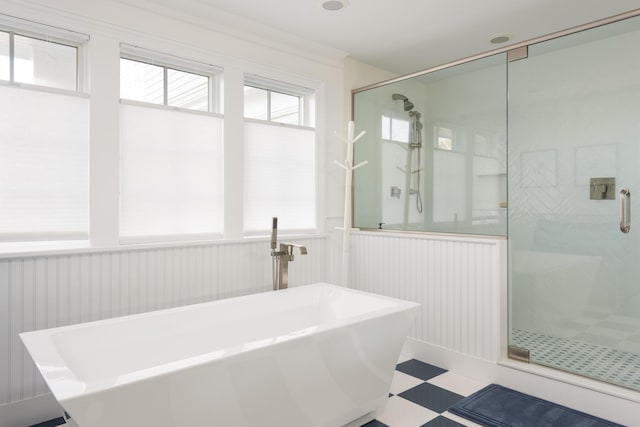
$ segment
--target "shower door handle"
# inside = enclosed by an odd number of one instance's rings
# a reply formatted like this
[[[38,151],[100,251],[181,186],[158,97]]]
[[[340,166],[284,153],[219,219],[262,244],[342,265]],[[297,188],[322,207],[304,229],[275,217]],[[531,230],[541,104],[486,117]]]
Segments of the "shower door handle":
[[[620,229],[622,233],[629,233],[631,225],[630,204],[630,199],[631,195],[629,189],[621,189],[620,192]]]

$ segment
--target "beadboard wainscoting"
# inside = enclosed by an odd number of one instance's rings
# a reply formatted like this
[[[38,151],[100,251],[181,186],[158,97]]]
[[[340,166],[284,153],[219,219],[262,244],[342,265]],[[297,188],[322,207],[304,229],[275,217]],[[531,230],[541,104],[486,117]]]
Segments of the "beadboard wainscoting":
[[[350,286],[354,288],[417,302],[422,304],[409,336],[429,344],[477,358],[495,362],[499,359],[500,327],[501,252],[506,241],[501,239],[422,234],[412,234],[388,232],[353,232],[351,242]]]
[[[126,250],[43,256],[14,257],[0,260],[0,384],[0,405],[23,400],[47,393],[47,387],[24,348],[18,336],[20,332],[61,326],[259,292],[271,290],[271,259],[269,255],[269,242],[262,239],[247,242],[136,250]],[[330,238],[290,239],[308,247],[309,255],[297,256],[290,266],[289,282],[293,286],[331,280],[326,270],[327,246]]]

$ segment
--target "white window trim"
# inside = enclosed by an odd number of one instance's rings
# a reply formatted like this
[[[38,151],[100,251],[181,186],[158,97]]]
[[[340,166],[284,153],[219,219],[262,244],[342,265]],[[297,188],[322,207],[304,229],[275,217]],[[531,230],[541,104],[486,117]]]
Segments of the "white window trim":
[[[86,43],[90,40],[90,36],[82,33],[31,21],[8,15],[0,14],[0,29],[12,32],[29,37],[70,45],[75,45],[79,46]]]
[[[85,48],[90,39],[89,35],[69,30],[11,16],[10,15],[0,14],[0,31],[9,32],[11,39],[11,43],[13,43],[13,36],[17,35],[43,41],[50,42],[76,48],[76,87],[75,91],[55,88],[47,86],[34,85],[11,81],[9,83],[17,85],[21,87],[30,88],[47,91],[59,91],[53,93],[86,93],[86,59]],[[10,61],[13,61],[13,47],[11,47],[10,56]]]
[[[27,90],[32,90],[36,91],[77,97],[89,99],[91,95],[85,92],[68,90],[45,86],[35,85],[26,83],[5,81],[6,80],[0,80],[0,85],[5,86],[12,87],[16,87]]]
[[[178,70],[207,76],[222,73],[223,68],[202,62],[192,60],[168,54],[154,50],[140,47],[124,43],[120,43],[120,47],[121,57],[132,60],[170,68]]]
[[[169,54],[124,43],[120,43],[120,58],[152,65],[163,67],[165,76],[164,87],[165,93],[167,89],[166,70],[169,69],[194,74],[208,78],[208,101],[209,109],[206,113],[217,113],[221,111],[218,92],[221,90],[220,80],[220,76],[223,72],[223,68],[206,63],[192,60]],[[125,99],[126,101],[135,102],[146,105],[151,105],[155,106],[159,105],[172,108],[179,108],[164,104],[157,104]],[[202,112],[204,111],[181,108],[190,112]]]
[[[297,126],[309,129],[315,129],[315,126],[310,126],[311,118],[310,98],[317,93],[316,89],[263,77],[249,73],[244,73],[244,86],[249,86],[254,88],[268,91],[267,100],[267,120],[245,118],[245,120],[256,120],[262,122],[267,122],[271,123],[284,124],[271,120],[271,93],[274,92],[299,98],[299,109],[298,113],[302,124]]]
[[[302,125],[296,125],[284,123],[276,122],[269,120],[265,120],[250,118],[244,118],[244,122],[252,123],[256,123],[273,126],[278,127],[284,127],[296,129],[308,130],[316,132],[316,128]]]
[[[224,115],[219,113],[196,110],[185,108],[151,103],[120,98],[120,104],[137,106],[141,107],[158,109],[167,111],[171,111],[190,114],[202,115],[211,117],[215,117],[219,118],[224,119]]]
[[[98,41],[99,50],[94,49],[96,44],[84,45],[90,40],[90,36],[77,32],[40,24],[0,14],[0,25],[5,30],[42,40],[43,28],[53,35],[52,29],[58,29],[57,36],[50,36],[48,40],[66,45],[71,45],[70,40],[78,44],[78,80],[77,91],[72,91],[35,85],[2,81],[0,84],[13,85],[32,90],[47,91],[69,95],[90,98],[88,81],[100,82],[99,87],[112,86],[104,78],[96,79],[95,70],[104,68],[105,63],[109,67],[119,68],[117,61],[124,56],[121,48],[126,45],[102,33],[92,34],[93,41]],[[107,228],[102,220],[95,224],[91,213],[89,241],[78,241],[42,242],[29,248],[0,249],[0,258],[30,256],[55,255],[69,253],[76,253],[120,251],[162,247],[182,247],[204,245],[220,245],[264,239],[264,233],[245,235],[241,229],[233,229],[230,234],[225,219],[224,235],[201,235],[201,239],[187,241],[169,236],[145,243],[135,243],[132,237],[125,245],[121,244],[116,220],[116,233],[112,233],[113,229],[112,221],[108,221]],[[268,89],[276,92],[300,96],[300,90],[308,91],[313,97],[302,97],[301,107],[306,111],[305,118],[308,123],[308,112],[315,112],[316,126],[292,125],[270,121],[270,125],[314,130],[316,137],[315,159],[316,169],[316,215],[317,221],[315,229],[291,230],[283,231],[289,238],[327,238],[327,234],[322,234],[324,229],[325,185],[323,180],[326,148],[323,142],[327,133],[324,127],[326,123],[324,100],[326,95],[323,78],[293,76],[285,70],[269,70],[265,73],[279,79],[301,82],[303,85],[287,84],[283,87],[272,85],[280,80],[265,78],[259,80],[268,84]],[[215,92],[210,104],[214,112],[207,112],[146,103],[141,103],[148,107],[163,108],[197,114],[210,115],[224,119],[225,135],[231,124],[236,123],[234,138],[240,136],[235,134],[241,127],[245,120],[260,122],[265,121],[243,118],[242,110],[234,111],[234,117],[223,117],[226,91],[220,83],[227,80],[222,67],[211,66],[215,73],[210,76],[210,86]],[[232,60],[229,66],[239,76],[233,80],[234,90],[241,93],[245,77],[254,75],[245,71],[250,69],[256,64],[252,63],[235,64]],[[139,104],[135,101],[121,100],[116,92],[114,97],[109,96],[107,103],[102,95],[96,106],[112,115],[117,109],[118,102],[123,103]],[[103,132],[108,124],[118,126],[115,120],[95,128],[90,129],[90,133],[104,133],[108,139],[113,139],[113,132]],[[108,149],[109,158],[107,166],[99,169],[106,169],[120,166],[112,157],[117,157],[117,150]],[[175,56],[166,55],[173,60],[165,65],[183,71],[201,73],[191,67],[178,67],[174,61]],[[103,198],[103,189],[99,186],[101,193],[92,192],[89,198],[110,203],[111,196]],[[224,163],[225,169],[237,168],[238,159]],[[112,176],[107,176],[100,170],[100,181],[111,180]],[[225,142],[225,147],[230,144],[242,146],[242,140]],[[308,107],[308,99],[314,99],[315,107],[312,111]],[[196,52],[195,57],[208,58],[195,49],[188,52]],[[90,152],[95,152],[93,145],[97,142],[90,138]],[[242,216],[242,210],[234,209],[233,214]],[[96,231],[100,238],[94,244],[93,237]],[[98,146],[107,145],[104,140],[98,140]],[[225,205],[229,204],[229,195],[225,194]],[[108,54],[105,58],[102,53],[107,46]],[[94,56],[97,52],[102,56],[98,61]],[[148,57],[136,58],[148,63]],[[90,206],[94,208],[99,204],[92,201]],[[145,43],[149,40],[142,37],[139,41]],[[99,230],[93,229],[93,225],[99,225]],[[327,142],[332,141],[330,134]],[[102,156],[104,150],[98,150]],[[207,64],[192,61],[197,64]],[[119,87],[116,80],[115,85]]]
[[[141,236],[129,237],[120,237],[119,240],[120,244],[124,246],[131,245],[135,245],[161,243],[171,243],[182,242],[186,243],[211,242],[219,241],[224,238],[224,233],[211,233],[209,234],[188,234],[166,235]]]

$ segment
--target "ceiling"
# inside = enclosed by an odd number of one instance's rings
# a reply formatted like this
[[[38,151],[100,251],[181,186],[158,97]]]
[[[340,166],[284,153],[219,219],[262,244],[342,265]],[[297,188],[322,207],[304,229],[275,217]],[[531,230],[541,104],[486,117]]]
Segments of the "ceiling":
[[[640,0],[375,0],[351,0],[346,8],[332,12],[323,9],[321,0],[118,0],[131,4],[144,5],[180,13],[183,18],[191,16],[219,31],[250,34],[261,39],[288,44],[299,49],[305,46],[347,56],[398,74],[405,74],[491,50],[499,46],[491,44],[488,40],[497,35],[508,34],[512,37],[508,45],[620,13],[640,8]]]

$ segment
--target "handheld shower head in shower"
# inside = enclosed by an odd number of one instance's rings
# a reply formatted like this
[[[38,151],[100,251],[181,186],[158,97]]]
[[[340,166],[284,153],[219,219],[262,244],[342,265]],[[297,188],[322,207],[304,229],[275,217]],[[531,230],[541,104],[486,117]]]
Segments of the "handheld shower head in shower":
[[[392,99],[397,101],[398,100],[402,100],[404,105],[403,104],[404,111],[409,111],[413,109],[414,108],[414,104],[405,96],[404,95],[396,93],[392,95]]]

